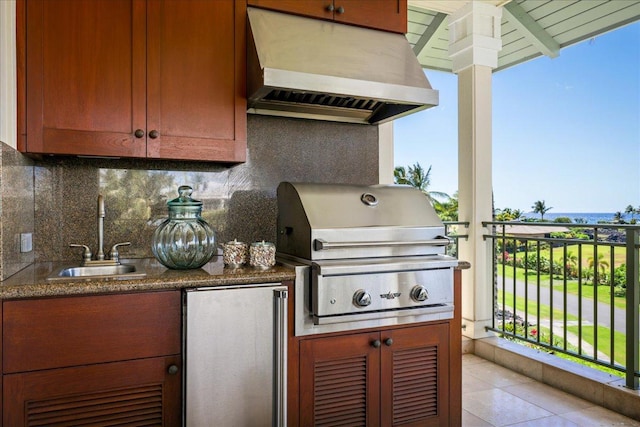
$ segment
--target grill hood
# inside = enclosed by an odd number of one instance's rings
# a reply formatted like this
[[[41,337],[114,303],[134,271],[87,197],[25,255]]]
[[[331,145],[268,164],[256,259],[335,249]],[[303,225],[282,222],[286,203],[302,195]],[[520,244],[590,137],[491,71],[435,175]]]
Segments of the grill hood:
[[[432,89],[407,40],[403,35],[253,8],[248,8],[249,30],[247,60],[247,93],[249,113],[371,124],[385,122],[438,104],[438,91]]]
[[[341,184],[301,183],[281,182],[277,190],[278,215],[277,225],[278,229],[277,246],[279,252],[306,259],[319,260],[364,257],[412,256],[421,255],[444,254],[445,248],[451,242],[444,236],[445,227],[425,195],[413,187],[398,185],[381,185],[365,186]]]

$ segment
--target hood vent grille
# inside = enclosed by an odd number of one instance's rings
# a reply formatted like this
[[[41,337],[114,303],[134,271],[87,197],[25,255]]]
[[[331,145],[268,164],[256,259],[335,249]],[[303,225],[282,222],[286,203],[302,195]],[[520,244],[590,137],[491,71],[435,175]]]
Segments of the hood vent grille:
[[[265,99],[271,101],[290,102],[298,104],[303,104],[362,110],[373,112],[381,105],[381,102],[371,99],[357,98],[346,96],[341,96],[301,92],[281,90],[274,90],[269,92]]]
[[[403,35],[248,7],[247,11],[250,31],[247,49],[247,97],[249,113],[295,117],[368,124],[382,123],[438,104],[438,92],[432,89],[407,40]]]

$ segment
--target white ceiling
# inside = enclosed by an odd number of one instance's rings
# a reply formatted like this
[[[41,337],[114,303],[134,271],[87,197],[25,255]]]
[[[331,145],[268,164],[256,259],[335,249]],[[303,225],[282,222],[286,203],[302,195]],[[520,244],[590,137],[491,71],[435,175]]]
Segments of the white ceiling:
[[[632,0],[474,0],[492,4],[503,8],[501,27],[502,41],[502,49],[499,53],[497,71],[543,55],[551,57],[558,56],[563,48],[634,22],[640,20],[640,1]],[[451,72],[452,63],[448,56],[448,15],[466,4],[469,0],[408,0],[408,32],[406,36],[413,48],[419,61],[424,68]]]

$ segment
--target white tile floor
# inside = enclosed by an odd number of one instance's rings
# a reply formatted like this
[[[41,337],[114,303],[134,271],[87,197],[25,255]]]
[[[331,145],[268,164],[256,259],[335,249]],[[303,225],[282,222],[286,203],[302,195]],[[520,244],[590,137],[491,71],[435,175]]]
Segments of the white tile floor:
[[[463,358],[462,379],[463,392],[462,397],[462,427],[515,426],[550,427],[555,426],[570,427],[581,426],[640,426],[639,422],[531,379],[488,361],[472,354],[465,354]]]

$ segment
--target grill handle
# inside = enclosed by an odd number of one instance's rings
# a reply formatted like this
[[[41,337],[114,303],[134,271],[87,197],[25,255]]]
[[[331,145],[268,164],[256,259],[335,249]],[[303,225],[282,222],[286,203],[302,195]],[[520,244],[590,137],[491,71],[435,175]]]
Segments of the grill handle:
[[[320,239],[314,239],[314,249],[318,251],[336,249],[378,247],[389,247],[412,246],[448,246],[453,242],[447,236],[438,236],[437,238],[429,240],[413,241],[383,241],[361,242],[330,242]]]

